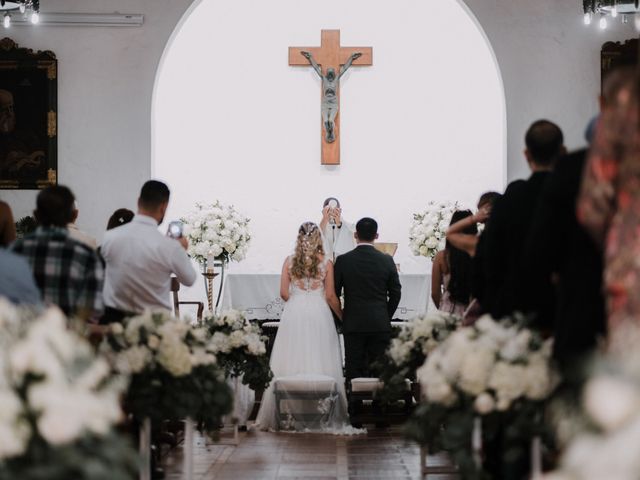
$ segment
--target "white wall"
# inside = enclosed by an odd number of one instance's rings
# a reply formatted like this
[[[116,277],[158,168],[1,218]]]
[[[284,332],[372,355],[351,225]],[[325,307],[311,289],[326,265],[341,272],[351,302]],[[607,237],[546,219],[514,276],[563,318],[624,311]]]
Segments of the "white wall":
[[[156,70],[167,39],[192,0],[82,0],[48,0],[42,3],[43,11],[65,12],[144,13],[146,22],[142,28],[38,27],[14,27],[0,32],[14,39],[20,46],[40,50],[53,50],[59,61],[58,91],[59,182],[70,186],[78,198],[80,209],[79,226],[100,238],[111,213],[118,207],[134,208],[139,189],[150,173],[151,102]],[[9,202],[16,218],[29,214],[35,207],[35,191],[10,192],[0,190],[0,198]]]
[[[379,220],[381,240],[399,243],[396,260],[404,272],[425,271],[428,263],[409,252],[407,237],[413,213],[421,211],[429,200],[456,200],[471,207],[483,191],[501,189],[505,178],[505,117],[503,88],[493,54],[471,15],[455,0],[433,4],[420,0],[396,0],[390,9],[388,0],[318,0],[301,5],[297,0],[250,1],[203,0],[186,20],[167,51],[159,74],[154,105],[155,142],[152,175],[169,183],[174,199],[167,216],[173,219],[185,215],[197,201],[232,203],[252,219],[253,242],[246,260],[233,270],[276,273],[292,248],[299,224],[307,220],[319,221],[323,198],[334,195],[342,201],[346,218],[354,221],[365,215]],[[342,45],[373,45],[373,67],[354,67],[341,81],[342,164],[337,167],[320,166],[320,80],[312,69],[287,66],[288,45],[318,45],[322,28],[340,28]],[[208,61],[201,61],[197,45],[209,45]]]
[[[111,12],[141,13],[145,14],[145,24],[142,28],[119,29],[53,27],[15,27],[5,33],[26,48],[54,50],[60,60],[59,81],[59,180],[73,188],[79,198],[81,209],[80,226],[100,237],[109,214],[116,208],[127,205],[133,207],[141,183],[151,174],[151,106],[156,70],[167,40],[192,0],[49,0],[42,4],[45,11]],[[584,124],[596,109],[595,99],[599,86],[599,48],[604,41],[625,39],[636,35],[631,27],[618,26],[605,32],[582,26],[579,0],[465,0],[482,25],[496,52],[506,90],[508,130],[508,178],[515,178],[527,173],[521,157],[523,133],[533,119],[544,116],[558,121],[567,135],[569,146],[580,146]],[[10,203],[17,217],[28,214],[34,207],[35,191],[14,192],[0,191],[0,197]],[[208,61],[209,45],[201,45],[203,61]],[[442,49],[449,49],[449,37],[440,41]],[[362,78],[360,74],[350,78],[352,85]],[[425,20],[423,29],[431,28]],[[389,0],[390,9],[396,3]]]

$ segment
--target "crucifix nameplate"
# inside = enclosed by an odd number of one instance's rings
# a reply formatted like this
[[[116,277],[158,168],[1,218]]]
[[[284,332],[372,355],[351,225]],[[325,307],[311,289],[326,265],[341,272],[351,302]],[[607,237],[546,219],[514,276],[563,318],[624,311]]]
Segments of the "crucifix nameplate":
[[[321,30],[321,47],[289,47],[289,66],[312,66],[322,78],[322,120],[321,131],[322,153],[321,165],[340,165],[339,81],[341,76],[352,66],[372,66],[372,47],[340,47],[340,30]]]

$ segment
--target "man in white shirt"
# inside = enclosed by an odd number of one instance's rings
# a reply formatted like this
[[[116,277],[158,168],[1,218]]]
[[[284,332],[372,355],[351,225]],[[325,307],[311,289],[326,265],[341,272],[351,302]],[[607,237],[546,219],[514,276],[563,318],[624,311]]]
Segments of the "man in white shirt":
[[[355,229],[353,225],[345,221],[342,217],[341,206],[339,200],[333,197],[329,197],[324,201],[322,212],[323,216],[320,224],[320,228],[323,233],[323,245],[326,257],[330,258],[334,262],[337,257],[352,250],[356,247],[355,236],[354,238]]]
[[[74,239],[88,246],[94,250],[96,250],[97,246],[97,242],[95,238],[83,231],[79,229],[76,223],[79,213],[77,202],[74,202],[74,206],[72,214],[72,221],[66,226],[69,232],[69,236]]]
[[[175,239],[161,234],[158,230],[158,225],[162,223],[168,205],[170,193],[168,188],[164,183],[152,180],[144,183],[138,202],[138,212],[130,223],[108,231],[101,246],[101,252],[106,264],[106,274],[104,290],[105,315],[101,323],[109,323],[121,320],[128,315],[140,313],[147,309],[162,309],[171,310],[170,291],[171,275],[175,275],[180,283],[189,286],[193,285],[198,277],[186,252],[188,243],[185,237]]]

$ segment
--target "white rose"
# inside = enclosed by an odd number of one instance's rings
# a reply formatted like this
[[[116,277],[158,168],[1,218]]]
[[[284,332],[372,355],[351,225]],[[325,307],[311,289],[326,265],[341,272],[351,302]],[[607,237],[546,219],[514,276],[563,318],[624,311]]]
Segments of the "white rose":
[[[489,379],[488,386],[495,391],[498,401],[498,410],[503,410],[508,408],[513,401],[524,395],[525,391],[525,368],[520,365],[514,365],[503,362],[497,362],[493,370]]]
[[[231,351],[231,347],[228,336],[221,332],[215,332],[209,344],[209,348],[215,353],[228,353]]]
[[[429,249],[427,246],[423,245],[419,247],[418,252],[421,256],[425,256],[425,257],[429,255]]]
[[[612,431],[624,425],[633,415],[637,413],[640,406],[640,396],[637,388],[629,382],[610,376],[598,376],[588,382],[585,391],[583,401],[585,409],[591,417],[599,426],[608,431]]]
[[[555,385],[555,382],[551,372],[548,359],[541,356],[534,356],[530,358],[529,363],[525,370],[525,383],[526,387],[525,394],[529,399],[536,400],[542,400],[549,396]]]
[[[500,352],[500,356],[505,360],[513,362],[526,356],[532,335],[529,329],[525,329],[509,340],[503,347]]]
[[[495,353],[491,350],[482,348],[469,353],[464,359],[461,368],[459,385],[462,390],[472,395],[478,395],[485,390],[495,361]]]
[[[229,342],[232,348],[237,348],[241,347],[245,345],[245,334],[241,331],[233,331],[229,336]]]
[[[155,350],[157,350],[160,344],[160,339],[158,336],[154,335],[150,335],[147,343],[150,349]]]
[[[115,335],[120,335],[124,333],[124,328],[122,324],[117,322],[115,322],[110,325],[110,328],[111,332]]]
[[[495,408],[495,402],[492,396],[489,393],[485,392],[476,397],[474,404],[474,410],[481,415],[486,415],[492,412]]]
[[[456,381],[465,357],[472,349],[473,345],[470,336],[473,332],[470,328],[464,328],[455,332],[449,337],[444,345],[445,347],[444,354],[441,361],[442,372],[450,382]]]
[[[213,354],[209,353],[203,348],[196,348],[191,356],[191,362],[193,366],[207,365],[211,365],[216,363],[216,358]]]
[[[20,419],[23,413],[20,399],[12,392],[7,390],[0,390],[0,421],[0,459],[20,455],[26,450],[26,445],[30,434],[30,430],[27,424]]]
[[[438,240],[435,236],[431,236],[426,240],[425,245],[427,248],[432,249],[436,248],[438,245]]]
[[[152,360],[152,354],[150,350],[144,346],[140,346],[136,345],[120,353],[117,362],[117,369],[123,373],[139,373],[146,368],[146,367]]]
[[[186,375],[190,373],[192,369],[191,358],[191,353],[188,346],[179,339],[168,337],[163,337],[158,351],[157,360],[168,372],[177,377]]]
[[[455,392],[451,386],[446,380],[445,377],[436,373],[431,373],[425,383],[421,379],[421,387],[427,399],[431,402],[442,404],[446,406],[450,406],[454,404],[457,399]],[[427,376],[425,375],[420,377],[423,378]]]

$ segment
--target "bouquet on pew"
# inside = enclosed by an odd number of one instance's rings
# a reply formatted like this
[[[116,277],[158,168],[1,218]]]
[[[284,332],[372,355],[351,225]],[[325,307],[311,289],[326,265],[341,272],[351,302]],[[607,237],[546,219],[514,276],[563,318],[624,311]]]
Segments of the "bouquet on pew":
[[[131,445],[117,434],[114,428],[123,418],[119,397],[127,384],[126,378],[112,376],[107,362],[96,355],[90,344],[86,340],[67,328],[67,320],[58,309],[52,308],[40,313],[31,310],[17,309],[0,298],[0,479],[41,480],[130,480],[137,476],[137,456]]]
[[[506,320],[498,322],[485,315],[474,326],[461,328],[450,335],[445,341],[429,354],[424,364],[416,373],[422,389],[423,402],[416,410],[408,426],[410,436],[435,451],[449,451],[465,478],[484,478],[484,474],[473,455],[472,446],[472,435],[476,418],[480,418],[483,444],[491,446],[499,442],[500,454],[506,461],[526,455],[532,438],[546,434],[543,418],[545,403],[558,384],[558,377],[551,365],[551,340],[544,341],[537,333],[514,321]]]
[[[232,392],[225,382],[223,370],[218,366],[216,357],[209,344],[206,330],[194,327],[164,311],[146,313],[129,319],[124,325],[114,323],[102,346],[115,371],[131,375],[131,383],[125,397],[125,409],[139,420],[149,417],[152,421],[193,419],[202,430],[213,431],[221,425],[221,418],[232,409]]]
[[[406,389],[405,383],[406,379],[415,380],[416,376],[416,370],[423,365],[428,355],[440,345],[457,327],[462,320],[454,316],[442,313],[435,313],[415,318],[402,327],[397,337],[393,338],[380,367],[380,379],[383,383],[382,389],[378,394],[384,400],[392,400],[399,397]]]
[[[269,385],[273,375],[270,368],[266,348],[267,338],[261,335],[259,326],[249,322],[243,312],[235,310],[229,310],[218,316],[208,313],[204,316],[203,323],[210,337],[208,345],[210,350],[216,355],[219,364],[224,370],[227,377],[242,377],[242,383],[255,391],[266,389]]]

